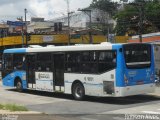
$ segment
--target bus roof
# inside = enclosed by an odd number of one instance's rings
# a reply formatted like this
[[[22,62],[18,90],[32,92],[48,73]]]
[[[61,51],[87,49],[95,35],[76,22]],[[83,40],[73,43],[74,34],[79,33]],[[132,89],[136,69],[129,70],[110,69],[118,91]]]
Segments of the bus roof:
[[[59,52],[66,51],[82,51],[97,50],[108,50],[117,49],[121,47],[123,45],[121,44],[86,44],[88,45],[81,44],[83,45],[79,45],[63,46],[54,46],[46,47],[30,48],[20,48],[8,49],[4,50],[4,53],[24,53],[28,52],[26,53],[37,52],[51,52],[55,51]]]
[[[26,48],[15,48],[11,49],[8,49],[4,50],[3,54],[4,53],[25,53],[26,52]]]

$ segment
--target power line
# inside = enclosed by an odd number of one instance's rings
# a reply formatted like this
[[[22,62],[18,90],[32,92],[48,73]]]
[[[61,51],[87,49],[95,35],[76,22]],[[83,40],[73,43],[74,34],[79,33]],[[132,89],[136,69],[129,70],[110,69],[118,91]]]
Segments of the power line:
[[[31,15],[35,17],[39,17],[30,10],[28,10],[26,11],[31,14],[28,15],[32,16]]]

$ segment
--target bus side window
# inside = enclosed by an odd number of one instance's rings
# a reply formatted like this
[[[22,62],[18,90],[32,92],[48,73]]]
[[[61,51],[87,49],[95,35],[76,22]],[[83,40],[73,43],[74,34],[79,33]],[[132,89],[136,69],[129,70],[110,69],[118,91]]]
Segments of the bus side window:
[[[5,63],[4,68],[7,69],[12,69],[13,65],[13,59],[11,54],[7,55],[5,57]]]
[[[68,72],[79,72],[80,57],[80,52],[76,52],[70,53],[70,52],[66,54],[66,56],[65,60],[66,58],[65,62],[66,60],[65,66],[65,70]]]
[[[98,71],[101,73],[112,69],[116,67],[116,52],[114,51],[103,51],[99,53],[99,58]]]
[[[91,69],[88,63],[84,63],[83,65],[82,63],[82,71],[86,73],[90,72]]]
[[[48,67],[46,67],[46,71],[50,71],[50,68]]]
[[[53,63],[51,53],[38,53],[37,55],[36,66],[36,70],[40,71],[44,71],[42,72],[47,71],[52,71],[53,67]]]
[[[16,67],[16,69],[22,69],[23,65],[23,63],[21,62],[19,62]]]
[[[38,71],[41,71],[41,67],[38,67]]]
[[[25,58],[24,54],[14,54],[13,56],[13,60],[14,64],[13,62],[14,69],[24,70],[25,68]]]

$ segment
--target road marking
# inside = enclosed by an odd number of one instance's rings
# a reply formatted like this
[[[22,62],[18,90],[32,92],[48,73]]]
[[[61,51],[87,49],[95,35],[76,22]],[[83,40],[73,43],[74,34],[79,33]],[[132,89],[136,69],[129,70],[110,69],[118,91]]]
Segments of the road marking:
[[[143,113],[154,114],[160,114],[160,112],[148,111],[142,111]]]

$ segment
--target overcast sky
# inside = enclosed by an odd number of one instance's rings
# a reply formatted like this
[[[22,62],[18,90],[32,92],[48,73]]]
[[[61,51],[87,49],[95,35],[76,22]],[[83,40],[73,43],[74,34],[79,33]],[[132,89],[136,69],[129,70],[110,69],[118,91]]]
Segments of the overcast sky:
[[[66,0],[0,0],[0,22],[5,21],[8,19],[11,20],[16,20],[17,17],[24,16],[24,8],[27,8],[28,12],[27,14],[27,18],[29,21],[30,17],[43,17],[46,19],[52,19],[59,16],[63,16],[62,15],[67,13],[67,4]],[[79,8],[83,8],[87,7],[91,4],[92,0],[69,0],[70,2],[70,9],[71,11],[75,11]],[[120,0],[116,0],[114,1],[118,1]]]
[[[67,4],[66,0],[0,0],[0,19],[5,21],[7,19],[11,19],[13,20],[17,18],[17,17],[24,16],[24,8],[27,8],[28,12],[27,15],[27,19],[30,19],[30,17],[44,17],[47,19],[51,19],[58,16],[62,16],[62,15],[67,13]],[[69,0],[70,2],[70,9],[71,11],[75,11],[79,8],[84,8],[89,6],[92,1],[93,0]]]

